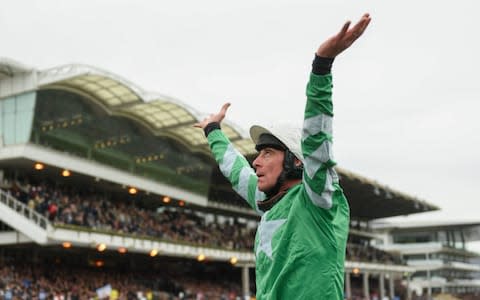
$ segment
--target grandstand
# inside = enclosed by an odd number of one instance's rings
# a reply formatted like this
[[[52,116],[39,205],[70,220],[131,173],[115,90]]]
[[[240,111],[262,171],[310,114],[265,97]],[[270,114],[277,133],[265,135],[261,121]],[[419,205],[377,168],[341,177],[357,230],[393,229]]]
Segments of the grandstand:
[[[445,293],[459,295],[464,299],[469,295],[480,296],[480,281],[476,273],[480,272],[480,267],[478,263],[479,254],[471,251],[467,248],[467,243],[480,240],[480,222],[446,222],[426,222],[390,223],[377,221],[372,224],[373,229],[382,235],[382,239],[375,241],[378,243],[377,247],[386,251],[398,253],[407,264],[415,268],[415,272],[411,275],[412,279],[411,288],[419,295],[425,295],[429,298],[436,294]]]
[[[254,295],[254,257],[252,249],[258,218],[233,191],[220,172],[210,153],[202,131],[191,126],[203,117],[194,109],[174,98],[147,92],[119,76],[95,67],[80,65],[67,65],[44,70],[37,70],[8,59],[0,58],[0,235],[0,260],[3,277],[1,291],[5,293],[67,294],[80,297],[110,292],[141,298],[176,299],[202,297],[206,299],[233,299]],[[408,298],[408,277],[415,270],[403,262],[400,257],[371,246],[382,237],[370,229],[371,221],[380,218],[419,213],[439,209],[430,204],[338,167],[340,179],[351,206],[351,226],[347,252],[345,289],[346,297],[350,299],[390,296]],[[221,126],[237,148],[251,161],[255,156],[254,144],[243,136],[240,129],[227,122]]]

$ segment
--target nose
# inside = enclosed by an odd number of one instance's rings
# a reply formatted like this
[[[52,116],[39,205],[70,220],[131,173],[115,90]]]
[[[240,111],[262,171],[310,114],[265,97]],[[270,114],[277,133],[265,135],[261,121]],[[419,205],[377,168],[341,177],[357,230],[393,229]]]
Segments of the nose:
[[[252,163],[253,167],[256,169],[258,167],[260,158],[260,155],[258,155]]]

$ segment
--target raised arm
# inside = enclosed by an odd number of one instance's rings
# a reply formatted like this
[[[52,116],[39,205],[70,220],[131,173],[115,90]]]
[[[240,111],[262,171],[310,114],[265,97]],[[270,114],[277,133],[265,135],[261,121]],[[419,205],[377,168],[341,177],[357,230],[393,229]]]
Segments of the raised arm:
[[[302,135],[302,148],[305,159],[303,180],[306,193],[314,204],[325,209],[330,209],[333,204],[333,196],[336,190],[340,190],[338,183],[338,177],[334,169],[335,164],[332,151],[332,122],[333,116],[331,68],[334,58],[352,45],[364,32],[370,21],[370,14],[366,14],[350,29],[350,21],[346,22],[338,33],[328,39],[317,49],[315,59],[312,66],[312,73],[307,88],[307,102],[305,110],[305,117]]]
[[[233,188],[242,198],[246,200],[248,204],[260,214],[264,214],[259,209],[256,202],[265,199],[265,194],[259,191],[257,187],[258,178],[247,160],[233,146],[226,135],[220,130],[220,124],[223,120],[231,103],[225,103],[218,113],[210,115],[203,120],[193,125],[203,129],[214,157],[217,162],[222,173],[230,182]]]

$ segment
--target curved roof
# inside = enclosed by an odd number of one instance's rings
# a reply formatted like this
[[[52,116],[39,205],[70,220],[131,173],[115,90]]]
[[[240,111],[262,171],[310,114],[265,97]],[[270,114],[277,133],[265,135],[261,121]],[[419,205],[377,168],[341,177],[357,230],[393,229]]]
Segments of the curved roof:
[[[22,73],[28,72],[32,71],[32,69],[27,67],[20,63],[8,58],[2,57],[0,57],[0,80],[5,79],[3,78],[11,77],[17,74]]]
[[[39,71],[24,66],[12,60],[0,58],[0,80],[20,76],[24,73],[31,75],[36,72],[34,89],[57,89],[70,91],[83,96],[104,108],[111,115],[126,117],[148,128],[154,136],[168,136],[186,145],[193,151],[199,151],[209,154],[208,145],[202,130],[193,127],[194,123],[203,119],[203,115],[179,100],[160,94],[148,93],[133,83],[117,75],[95,67],[81,64],[72,64]],[[379,218],[436,210],[438,207],[404,194],[342,169],[337,168],[344,188],[350,201],[352,215],[361,218],[369,220]],[[252,156],[256,153],[253,143],[250,138],[244,138],[239,128],[227,122],[222,122],[222,129],[236,147],[243,155]]]
[[[133,83],[117,75],[92,66],[77,64],[70,64],[37,72],[38,89],[48,89],[52,88],[69,90],[83,95],[100,105],[112,115],[120,115],[136,121],[142,124],[157,136],[169,136],[189,146],[194,146],[202,151],[208,151],[208,145],[202,130],[193,127],[193,124],[203,119],[203,115],[179,100],[159,94],[148,93]],[[250,155],[256,153],[253,143],[249,138],[244,138],[239,129],[225,121],[222,125],[223,130],[243,155]],[[0,63],[0,71],[2,66]]]

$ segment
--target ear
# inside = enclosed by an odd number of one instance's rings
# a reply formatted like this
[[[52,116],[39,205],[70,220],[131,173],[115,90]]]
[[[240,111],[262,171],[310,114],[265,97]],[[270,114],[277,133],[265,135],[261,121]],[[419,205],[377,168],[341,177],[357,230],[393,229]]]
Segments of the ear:
[[[302,164],[302,163],[299,159],[295,157],[294,160],[295,158],[294,164],[296,167],[300,167]]]

